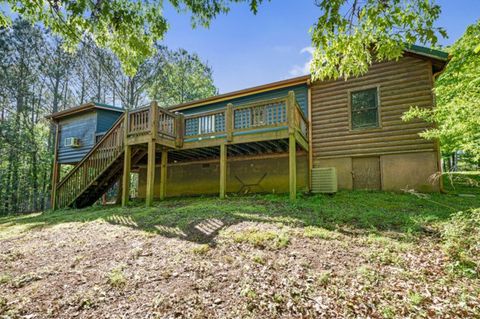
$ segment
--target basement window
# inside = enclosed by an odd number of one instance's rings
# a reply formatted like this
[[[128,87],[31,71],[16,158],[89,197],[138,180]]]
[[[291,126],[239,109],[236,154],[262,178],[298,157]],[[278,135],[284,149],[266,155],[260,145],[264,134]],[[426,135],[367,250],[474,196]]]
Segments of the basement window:
[[[351,122],[351,126],[352,130],[360,129],[373,128],[379,128],[379,112],[378,91],[378,87],[368,89],[350,92],[350,102]]]

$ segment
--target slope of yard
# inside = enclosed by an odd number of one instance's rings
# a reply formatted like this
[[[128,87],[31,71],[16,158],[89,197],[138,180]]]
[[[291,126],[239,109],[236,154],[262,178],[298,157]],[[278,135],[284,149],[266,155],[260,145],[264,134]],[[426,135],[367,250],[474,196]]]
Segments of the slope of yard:
[[[480,318],[480,284],[477,259],[457,259],[447,252],[445,231],[457,211],[480,207],[480,196],[399,194],[367,192],[341,192],[334,196],[306,196],[291,204],[283,196],[262,196],[242,197],[219,200],[215,198],[170,199],[147,209],[138,203],[126,209],[118,207],[100,207],[0,218],[0,317],[59,318],[301,318],[369,317],[376,318],[419,317],[456,318]],[[462,227],[462,231],[468,234],[473,228]]]

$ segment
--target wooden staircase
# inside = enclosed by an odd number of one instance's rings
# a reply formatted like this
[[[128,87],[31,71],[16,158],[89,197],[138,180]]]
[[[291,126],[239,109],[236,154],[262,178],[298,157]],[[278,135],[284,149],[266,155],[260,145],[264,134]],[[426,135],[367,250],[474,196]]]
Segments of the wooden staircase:
[[[55,189],[54,199],[54,209],[68,207],[82,208],[94,204],[120,177],[123,170],[125,141],[124,114],[114,124],[112,127],[81,161],[63,178]],[[136,163],[147,153],[142,149],[137,149],[132,152],[132,164]]]

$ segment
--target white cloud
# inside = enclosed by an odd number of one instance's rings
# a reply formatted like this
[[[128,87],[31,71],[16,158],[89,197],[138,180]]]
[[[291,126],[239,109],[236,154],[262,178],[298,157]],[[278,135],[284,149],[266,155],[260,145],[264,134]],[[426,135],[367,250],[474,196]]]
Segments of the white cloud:
[[[309,54],[309,58],[307,62],[300,66],[301,65],[294,65],[290,71],[289,72],[291,76],[298,76],[305,75],[310,73],[310,65],[312,61],[314,51],[314,47],[306,47],[300,50],[300,54],[308,53]]]

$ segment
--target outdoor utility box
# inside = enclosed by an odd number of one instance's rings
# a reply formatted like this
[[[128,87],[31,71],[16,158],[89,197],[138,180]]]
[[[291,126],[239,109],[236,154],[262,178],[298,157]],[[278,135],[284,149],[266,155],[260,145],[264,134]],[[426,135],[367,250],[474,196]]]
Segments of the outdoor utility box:
[[[123,113],[123,109],[108,105],[97,103],[88,103],[77,107],[71,108],[55,113],[48,117],[58,125],[59,133],[57,144],[58,159],[58,163],[63,164],[75,164],[79,162],[112,126]]]
[[[324,168],[312,168],[312,193],[321,193],[332,194],[337,192],[338,188],[337,176],[335,167],[328,167]]]

